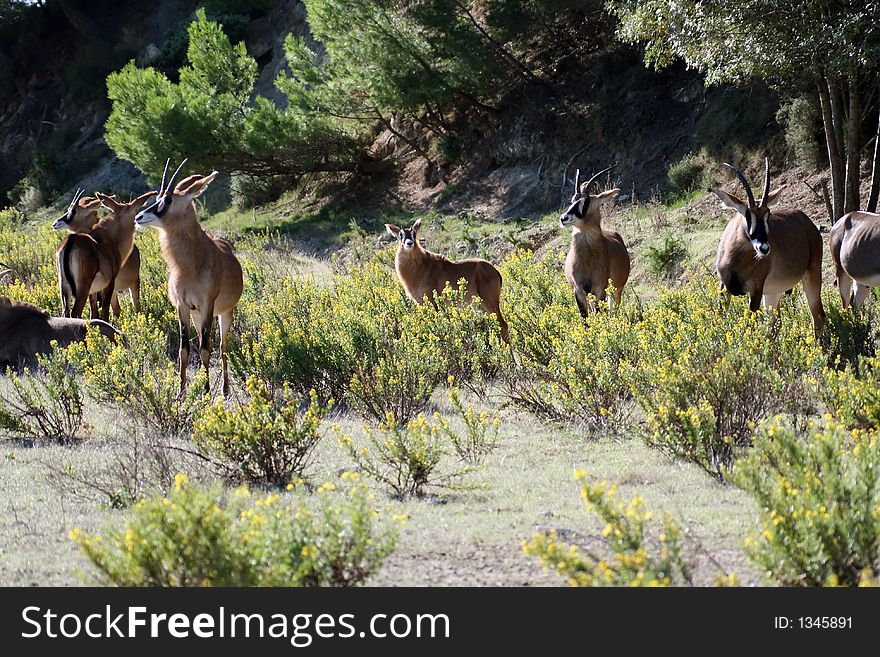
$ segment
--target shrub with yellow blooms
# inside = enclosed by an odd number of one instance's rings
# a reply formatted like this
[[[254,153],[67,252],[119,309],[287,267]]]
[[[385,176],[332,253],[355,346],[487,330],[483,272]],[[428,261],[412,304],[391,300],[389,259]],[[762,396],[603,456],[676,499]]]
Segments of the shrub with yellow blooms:
[[[812,426],[805,435],[777,419],[764,424],[757,432],[754,447],[746,458],[737,463],[733,480],[754,498],[760,510],[760,533],[747,539],[746,550],[750,557],[765,570],[770,579],[786,586],[852,586],[877,582],[880,577],[880,435],[873,431],[849,430],[827,416],[824,423]]]
[[[316,391],[311,392],[308,406],[304,412],[299,412],[299,399],[286,387],[273,396],[259,379],[252,377],[246,382],[246,392],[250,398],[249,403],[227,408],[222,400],[204,410],[195,423],[193,438],[198,449],[220,466],[227,476],[253,483],[280,487],[299,477],[310,463],[315,448],[322,437],[321,421],[333,405],[322,406],[318,403]]]
[[[396,539],[394,524],[380,519],[366,491],[359,485],[331,495],[322,495],[309,499],[298,493],[257,496],[242,487],[229,496],[217,488],[203,488],[192,484],[181,473],[168,496],[139,501],[121,527],[109,527],[100,534],[88,535],[74,528],[70,534],[92,566],[92,579],[102,585],[176,587],[203,586],[352,586],[361,583],[376,571],[394,548]]]

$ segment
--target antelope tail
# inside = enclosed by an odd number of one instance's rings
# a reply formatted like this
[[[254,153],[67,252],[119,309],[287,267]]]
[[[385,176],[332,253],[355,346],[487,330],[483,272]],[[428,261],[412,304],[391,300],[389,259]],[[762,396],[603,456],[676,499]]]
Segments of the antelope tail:
[[[71,290],[71,293],[74,298],[76,297],[76,285],[70,269],[70,251],[71,249],[70,240],[68,240],[63,247],[62,259],[64,276]]]

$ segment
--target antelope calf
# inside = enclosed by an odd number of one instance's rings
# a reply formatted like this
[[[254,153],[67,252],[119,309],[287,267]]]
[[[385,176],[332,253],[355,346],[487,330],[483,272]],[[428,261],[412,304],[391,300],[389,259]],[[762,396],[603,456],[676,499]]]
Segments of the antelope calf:
[[[742,173],[731,165],[725,163],[743,185],[748,201],[718,189],[708,189],[720,198],[724,206],[737,212],[724,229],[717,252],[716,268],[723,287],[729,295],[750,295],[750,310],[757,311],[763,299],[764,306],[776,308],[782,294],[792,289],[799,281],[803,282],[816,333],[823,331],[825,315],[821,300],[821,280],[822,240],[818,229],[804,212],[796,209],[770,209],[786,186],[770,192],[769,158],[765,158],[765,178],[761,201],[756,204],[751,188]]]
[[[0,369],[9,366],[13,367],[32,366],[36,364],[38,355],[51,353],[53,340],[60,347],[66,347],[71,343],[85,338],[87,325],[97,326],[104,336],[113,339],[121,335],[116,329],[106,322],[94,319],[90,320],[50,317],[46,311],[28,303],[12,301],[4,297],[0,297]]]
[[[501,313],[500,307],[501,275],[491,263],[484,259],[474,258],[457,261],[448,260],[445,256],[425,250],[419,242],[417,233],[421,226],[421,218],[409,228],[403,228],[390,224],[385,224],[388,233],[398,241],[395,263],[396,273],[408,296],[418,304],[423,304],[427,297],[433,303],[433,292],[441,293],[447,282],[457,290],[459,279],[466,279],[466,298],[469,302],[475,296],[479,296],[484,310],[495,314],[499,322],[502,338],[508,342],[508,326]]]
[[[611,170],[612,166],[593,175],[590,180],[578,186],[579,169],[576,173],[574,192],[569,208],[560,216],[560,225],[572,227],[572,238],[565,264],[566,279],[571,286],[581,315],[586,318],[588,307],[596,310],[596,304],[587,297],[592,294],[601,301],[606,299],[606,290],[610,282],[615,287],[615,309],[620,307],[623,289],[630,275],[630,255],[622,238],[618,232],[603,230],[601,223],[601,206],[614,201],[620,193],[620,188],[614,188],[595,195],[590,195],[590,189],[600,176]]]
[[[81,317],[86,301],[90,299],[93,319],[98,317],[98,301],[101,301],[100,318],[107,322],[115,290],[115,284],[123,264],[128,258],[133,248],[136,210],[150,194],[145,194],[126,204],[100,193],[96,193],[96,198],[82,196],[83,190],[78,191],[66,212],[53,223],[53,227],[57,230],[73,226],[92,226],[89,233],[73,232],[63,240],[56,254],[59,287],[64,317]],[[97,212],[102,205],[112,211],[109,216],[99,219]],[[73,297],[73,307],[69,304]]]
[[[860,309],[868,293],[869,288],[880,285],[880,214],[861,211],[856,211],[843,216],[835,222],[830,231],[829,240],[831,253],[835,268],[838,288],[844,309],[852,303],[855,312]]]
[[[140,289],[140,255],[137,246],[132,244],[131,252],[124,261],[115,280],[111,303],[114,315],[118,317],[121,312],[118,297],[120,293],[128,291],[131,297],[136,312],[140,311],[139,297]],[[96,213],[75,211],[72,215],[69,211],[52,225],[57,230],[65,228],[71,232],[89,234],[96,228],[98,219]],[[113,212],[124,212],[130,215],[130,221],[134,221],[133,205],[138,199],[132,202],[132,208],[124,204],[119,204],[114,196],[104,197],[102,204]],[[95,304],[97,300],[95,295],[91,295],[90,299],[94,315],[96,315]],[[139,200],[145,200],[145,196],[141,196]]]
[[[212,238],[201,229],[197,218],[194,203],[218,174],[216,170],[207,176],[191,175],[174,186],[174,181],[186,161],[184,160],[166,185],[167,166],[155,201],[138,213],[136,223],[142,226],[152,226],[158,229],[161,249],[169,270],[168,296],[178,313],[180,332],[180,395],[185,391],[189,349],[190,322],[194,323],[199,336],[201,362],[208,375],[213,317],[219,317],[220,347],[223,381],[223,395],[229,395],[229,385],[226,350],[228,333],[233,319],[233,311],[243,291],[243,276],[242,269],[229,244],[222,240]],[[206,392],[210,387],[206,381]]]

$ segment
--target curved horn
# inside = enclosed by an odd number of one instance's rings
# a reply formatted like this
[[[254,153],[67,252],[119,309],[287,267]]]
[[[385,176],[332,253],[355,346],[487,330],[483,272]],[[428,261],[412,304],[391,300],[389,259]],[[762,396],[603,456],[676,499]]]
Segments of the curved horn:
[[[617,164],[613,164],[600,171],[592,176],[589,180],[586,185],[586,192],[589,193],[589,191],[594,182],[601,176],[611,170],[617,166]]]
[[[77,188],[77,190],[71,203],[71,207],[75,207],[80,199],[84,193],[84,188]]]
[[[578,192],[579,181],[580,173],[580,168],[576,169],[576,175],[574,181],[574,191],[576,195]]]
[[[157,196],[161,197],[163,194],[165,189],[165,185],[168,167],[170,163],[170,157],[166,159],[166,163],[164,169],[162,178],[158,192]]]
[[[760,207],[764,207],[767,201],[769,195],[770,187],[770,170],[769,157],[765,157],[765,175],[763,191],[761,200]]]
[[[754,198],[752,191],[746,179],[739,169],[728,163],[724,163],[724,166],[728,167],[736,176],[739,179],[743,186],[747,195],[750,207],[757,207]]]
[[[173,174],[168,183],[167,189],[164,191],[173,190],[174,184],[176,178],[181,170],[188,160],[188,158],[184,158]]]

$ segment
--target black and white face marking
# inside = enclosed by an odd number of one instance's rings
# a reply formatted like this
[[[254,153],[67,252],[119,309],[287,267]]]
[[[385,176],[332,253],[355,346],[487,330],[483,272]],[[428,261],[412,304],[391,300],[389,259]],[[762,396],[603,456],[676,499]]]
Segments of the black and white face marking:
[[[560,223],[563,227],[571,225],[578,219],[583,218],[589,207],[590,201],[588,196],[575,195],[568,209],[560,217]]]
[[[62,230],[68,228],[74,217],[76,209],[74,205],[71,205],[64,214],[54,221],[52,225],[54,230]]]
[[[763,217],[759,218],[748,208],[745,214],[746,232],[758,257],[763,257],[769,254],[770,250],[767,219],[769,212]]]
[[[140,226],[144,226],[160,222],[162,216],[171,205],[173,198],[170,193],[159,197],[143,209],[136,215],[135,220],[136,225]]]
[[[416,231],[411,228],[401,228],[398,234],[398,240],[404,248],[408,250],[414,248],[416,241]]]

